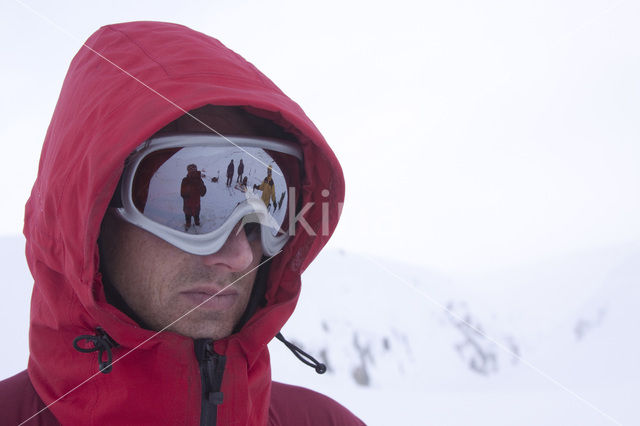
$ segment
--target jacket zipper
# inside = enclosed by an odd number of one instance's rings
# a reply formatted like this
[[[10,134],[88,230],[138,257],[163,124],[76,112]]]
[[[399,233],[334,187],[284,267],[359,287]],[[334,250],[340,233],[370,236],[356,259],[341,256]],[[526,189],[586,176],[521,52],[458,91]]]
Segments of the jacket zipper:
[[[197,339],[193,342],[199,366],[202,387],[201,406],[201,415],[200,426],[215,426],[217,423],[217,406],[223,403],[223,395],[220,390],[226,361],[226,357],[218,354],[213,351],[213,341],[210,339]]]

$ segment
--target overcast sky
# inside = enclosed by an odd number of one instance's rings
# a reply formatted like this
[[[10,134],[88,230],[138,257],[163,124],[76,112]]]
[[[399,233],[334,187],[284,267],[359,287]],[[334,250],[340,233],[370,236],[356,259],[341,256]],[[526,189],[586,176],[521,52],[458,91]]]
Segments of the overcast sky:
[[[347,195],[342,221],[330,245],[421,264],[446,271],[467,272],[501,268],[574,251],[640,239],[640,106],[639,3],[630,1],[413,1],[380,2],[220,1],[192,2],[138,1],[64,2],[6,0],[0,5],[1,138],[5,150],[0,159],[0,177],[3,197],[0,234],[20,234],[24,205],[36,174],[39,152],[68,64],[87,36],[104,24],[136,20],[161,20],[184,24],[217,38],[253,63],[302,106],[333,147],[345,170]]]

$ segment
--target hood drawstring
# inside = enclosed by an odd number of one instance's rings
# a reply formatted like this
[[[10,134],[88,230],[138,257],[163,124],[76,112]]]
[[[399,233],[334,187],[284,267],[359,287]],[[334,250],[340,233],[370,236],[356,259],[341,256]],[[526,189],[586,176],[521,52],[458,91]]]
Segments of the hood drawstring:
[[[81,335],[76,337],[73,342],[73,345],[76,350],[83,353],[89,353],[98,351],[99,368],[102,373],[106,374],[110,372],[112,368],[112,355],[111,348],[117,347],[118,345],[102,328],[98,327],[96,330],[97,335]],[[92,347],[86,348],[79,345],[79,342],[84,340],[93,345]],[[107,352],[107,361],[103,360],[103,353]]]
[[[300,361],[309,366],[315,369],[316,373],[320,374],[324,374],[327,369],[326,364],[318,362],[315,358],[308,354],[298,347],[292,343],[286,340],[280,331],[275,337],[285,345]]]

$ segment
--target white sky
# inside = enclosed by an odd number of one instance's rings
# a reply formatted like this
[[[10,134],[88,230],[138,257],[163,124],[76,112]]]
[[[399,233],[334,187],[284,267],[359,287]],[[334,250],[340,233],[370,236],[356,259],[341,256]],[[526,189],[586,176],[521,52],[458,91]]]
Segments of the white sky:
[[[217,38],[252,62],[301,105],[324,134],[342,162],[347,182],[347,197],[342,221],[330,245],[457,272],[496,269],[576,250],[640,239],[640,128],[640,56],[638,52],[640,3],[629,1],[412,1],[381,2],[217,1],[187,2],[145,1],[59,2],[6,0],[0,5],[1,84],[0,136],[5,150],[0,159],[0,180],[4,199],[0,223],[0,235],[21,232],[23,209],[36,173],[40,147],[70,60],[90,34],[104,24],[136,20],[160,20],[181,23]]]

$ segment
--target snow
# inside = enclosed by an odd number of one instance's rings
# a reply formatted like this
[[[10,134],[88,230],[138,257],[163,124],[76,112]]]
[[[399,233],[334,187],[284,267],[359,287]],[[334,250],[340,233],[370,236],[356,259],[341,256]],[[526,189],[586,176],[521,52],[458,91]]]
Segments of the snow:
[[[285,337],[328,365],[328,372],[321,376],[300,362],[276,339],[270,345],[273,379],[312,388],[335,398],[370,425],[408,424],[466,425],[471,424],[510,425],[584,425],[639,424],[640,416],[635,409],[636,396],[640,393],[640,347],[637,337],[640,266],[640,244],[626,244],[572,255],[483,276],[442,274],[420,267],[338,250],[325,250],[303,275],[303,288],[297,310],[282,331]],[[28,304],[32,282],[24,260],[24,239],[17,237],[0,237],[0,250],[5,281],[1,310],[3,349],[0,377],[5,378],[25,368],[27,356]]]
[[[485,276],[445,276],[417,267],[356,254],[324,251],[303,276],[303,288],[298,308],[283,330],[284,335],[310,352],[329,360],[328,378],[318,377],[309,367],[291,365],[297,362],[273,341],[271,345],[274,379],[314,388],[337,398],[370,425],[405,424],[465,425],[470,424],[567,425],[634,424],[640,420],[633,404],[640,389],[640,344],[632,338],[637,334],[638,315],[636,306],[640,295],[640,248],[634,244],[587,252]]]

